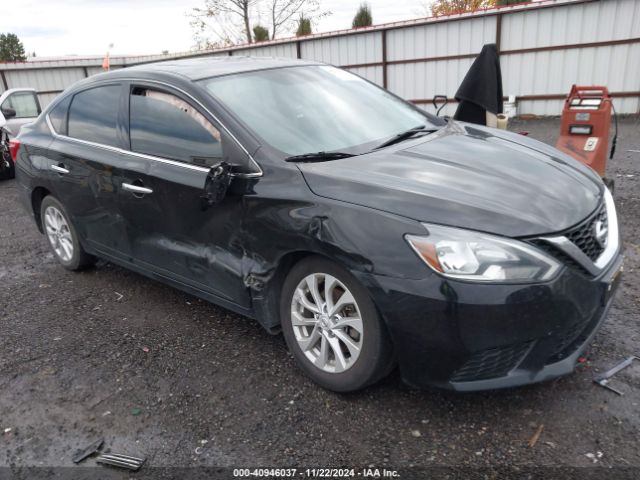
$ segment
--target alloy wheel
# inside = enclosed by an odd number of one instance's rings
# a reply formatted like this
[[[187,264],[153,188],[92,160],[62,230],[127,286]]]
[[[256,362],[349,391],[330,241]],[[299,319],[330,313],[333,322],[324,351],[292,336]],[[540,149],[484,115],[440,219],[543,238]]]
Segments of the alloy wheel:
[[[64,216],[59,209],[54,206],[50,206],[46,208],[44,216],[46,232],[50,243],[57,256],[64,262],[68,262],[72,259],[74,251],[72,235],[68,224]]]
[[[352,367],[360,355],[363,343],[363,322],[358,305],[349,289],[335,277],[324,273],[313,273],[303,278],[295,289],[291,304],[291,320],[296,341],[304,354],[317,368],[329,373],[341,373]]]

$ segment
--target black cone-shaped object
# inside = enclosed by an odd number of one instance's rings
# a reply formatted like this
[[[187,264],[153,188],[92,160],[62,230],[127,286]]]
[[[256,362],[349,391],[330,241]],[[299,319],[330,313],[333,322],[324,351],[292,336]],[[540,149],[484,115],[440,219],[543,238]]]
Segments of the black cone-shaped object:
[[[454,97],[459,101],[459,105],[454,116],[456,120],[479,124],[486,125],[486,111],[497,115],[502,112],[503,95],[501,70],[498,52],[495,44],[486,44],[482,49],[467,73]]]

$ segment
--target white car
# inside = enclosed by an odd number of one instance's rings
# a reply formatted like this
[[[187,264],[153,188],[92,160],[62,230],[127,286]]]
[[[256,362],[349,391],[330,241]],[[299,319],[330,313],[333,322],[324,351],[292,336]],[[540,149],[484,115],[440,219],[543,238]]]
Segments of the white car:
[[[17,136],[22,126],[35,120],[41,112],[41,106],[35,89],[29,88],[14,88],[3,92],[0,96],[0,111],[6,119],[5,129],[11,137]]]

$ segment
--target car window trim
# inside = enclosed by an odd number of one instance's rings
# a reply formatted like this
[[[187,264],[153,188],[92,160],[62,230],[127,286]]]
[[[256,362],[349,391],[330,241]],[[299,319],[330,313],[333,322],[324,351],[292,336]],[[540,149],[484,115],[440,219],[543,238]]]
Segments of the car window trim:
[[[175,161],[150,155],[140,153],[108,145],[71,137],[56,132],[52,124],[48,114],[45,117],[47,124],[53,136],[57,138],[74,142],[114,152],[132,156],[156,161],[182,167],[204,172],[209,172],[209,168],[194,165],[183,162]]]
[[[97,83],[72,93],[73,96],[85,90],[109,84],[125,82],[138,83],[150,83],[164,86],[179,92],[190,99],[204,111],[213,118],[216,122],[243,151],[258,171],[249,173],[233,173],[229,176],[244,178],[255,178],[262,177],[264,173],[262,169],[252,156],[230,130],[205,106],[192,95],[176,86],[165,82],[150,79],[122,78],[110,80]],[[138,157],[157,161],[200,171],[209,172],[210,168],[202,167],[195,165],[145,154],[138,153],[133,151],[89,141],[71,137],[56,132],[49,118],[49,112],[60,102],[56,102],[48,110],[45,116],[47,125],[54,137],[61,138],[105,149]]]

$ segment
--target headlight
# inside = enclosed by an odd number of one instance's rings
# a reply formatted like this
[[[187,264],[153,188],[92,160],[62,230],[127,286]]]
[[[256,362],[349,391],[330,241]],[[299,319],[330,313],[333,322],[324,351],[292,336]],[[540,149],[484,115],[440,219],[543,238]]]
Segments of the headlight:
[[[406,235],[406,239],[412,248],[427,265],[437,272],[447,277],[473,281],[511,283],[550,280],[562,266],[559,262],[534,247],[522,242],[482,233],[447,227],[425,224],[428,234],[424,236]]]

